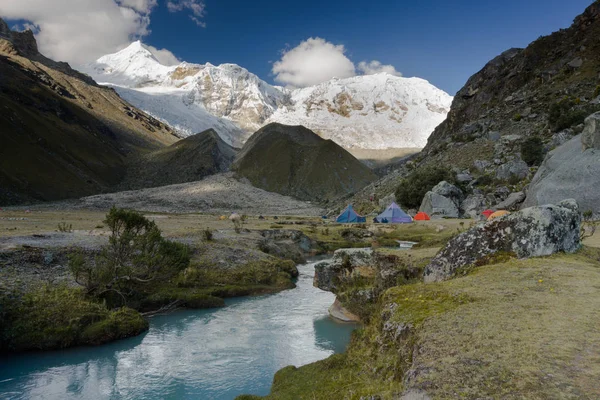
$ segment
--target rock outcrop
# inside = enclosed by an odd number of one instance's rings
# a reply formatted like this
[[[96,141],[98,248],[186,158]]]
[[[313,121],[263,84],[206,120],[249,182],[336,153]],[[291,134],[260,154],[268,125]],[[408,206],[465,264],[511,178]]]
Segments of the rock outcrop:
[[[263,238],[259,244],[259,248],[265,253],[285,259],[290,259],[297,263],[302,263],[306,261],[305,257],[316,253],[317,249],[317,243],[302,232],[297,230],[265,230],[260,232]]]
[[[361,268],[371,268],[373,263],[373,251],[369,248],[358,248],[356,249],[340,249],[335,251],[331,260],[322,262],[315,266],[314,286],[322,290],[329,291],[335,293],[339,286],[340,282],[354,274],[360,274]]]
[[[592,149],[600,149],[600,111],[587,117],[585,121],[585,127],[581,135],[581,141],[583,146],[583,150]]]
[[[563,201],[556,205],[548,205],[528,208],[512,214],[493,220],[469,230],[453,238],[432,260],[424,270],[424,282],[433,282],[448,279],[455,275],[460,269],[477,265],[496,253],[502,252],[513,254],[520,258],[543,256],[562,251],[567,252],[575,252],[580,246],[580,237],[581,215],[576,201],[572,199]]]
[[[538,170],[527,190],[527,196],[522,207],[528,207],[541,204],[554,203],[562,199],[572,197],[577,201],[582,211],[590,210],[596,215],[600,214],[600,113],[596,113],[586,118],[584,132],[580,135],[575,137],[556,149],[550,152]]]

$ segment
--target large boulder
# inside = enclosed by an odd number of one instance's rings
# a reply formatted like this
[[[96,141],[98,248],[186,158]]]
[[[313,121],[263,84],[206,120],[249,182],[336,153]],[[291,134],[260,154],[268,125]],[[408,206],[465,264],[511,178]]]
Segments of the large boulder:
[[[449,183],[445,181],[442,181],[436,185],[431,191],[437,194],[445,197],[450,199],[458,208],[462,201],[464,196],[461,190],[456,186]]]
[[[567,252],[575,252],[580,246],[580,236],[581,216],[578,205],[574,199],[563,201],[556,205],[548,205],[528,208],[520,211],[485,223],[471,229],[453,238],[432,260],[424,270],[424,282],[434,282],[451,278],[458,271],[463,268],[476,265],[495,253],[502,252],[513,254],[520,258],[544,256],[562,251]]]
[[[591,149],[600,149],[600,112],[596,112],[586,118],[585,122],[585,126],[583,131],[581,135],[581,140],[584,150]]]
[[[578,203],[582,211],[592,210],[596,216],[600,213],[600,150],[593,148],[582,149],[582,135],[575,137],[549,153],[538,170],[527,190],[527,196],[522,208],[544,204],[553,204],[565,198],[574,198]],[[598,123],[593,119],[586,119],[586,129],[589,133],[590,125]]]
[[[460,207],[464,197],[462,191],[457,187],[443,180],[424,196],[419,210],[426,213],[432,217],[443,217],[458,218],[460,214]]]
[[[451,199],[430,191],[426,193],[423,199],[419,210],[426,213],[433,218],[439,218],[444,217],[455,218],[459,218],[459,209]]]
[[[462,206],[464,216],[472,218],[478,218],[482,212],[486,207],[486,197],[482,194],[471,194],[463,201]]]
[[[331,260],[321,262],[315,265],[314,286],[322,290],[329,291],[335,293],[340,284],[344,279],[360,273],[360,270],[364,268],[371,268],[373,263],[373,253],[371,248],[358,248],[356,249],[340,249],[335,251]]]

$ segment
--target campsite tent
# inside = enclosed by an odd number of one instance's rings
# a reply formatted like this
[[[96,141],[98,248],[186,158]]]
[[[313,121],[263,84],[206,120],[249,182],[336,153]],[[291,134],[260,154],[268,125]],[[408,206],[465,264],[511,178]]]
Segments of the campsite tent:
[[[386,209],[383,213],[379,214],[376,218],[377,222],[400,223],[412,223],[412,218],[407,214],[393,201]]]
[[[486,219],[490,217],[494,212],[493,210],[488,209],[486,210],[481,213]]]
[[[500,210],[495,212],[488,217],[488,220],[493,220],[500,217],[511,214],[509,212],[505,210]]]
[[[424,212],[419,212],[415,215],[414,220],[417,221],[426,221],[430,220],[430,216],[426,213]]]
[[[366,222],[366,217],[361,216],[359,215],[353,210],[352,205],[348,205],[348,207],[337,217],[336,222],[341,223],[362,223]]]

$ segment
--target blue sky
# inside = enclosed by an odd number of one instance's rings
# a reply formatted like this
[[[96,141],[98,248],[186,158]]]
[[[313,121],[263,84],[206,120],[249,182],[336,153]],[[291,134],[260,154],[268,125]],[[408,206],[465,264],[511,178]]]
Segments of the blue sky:
[[[486,62],[508,48],[523,47],[540,36],[569,26],[575,16],[581,13],[590,4],[591,0],[470,0],[447,1],[431,0],[407,1],[376,1],[372,2],[331,0],[292,2],[273,0],[243,1],[206,0],[205,28],[198,27],[182,13],[170,14],[162,4],[152,14],[151,33],[144,41],[158,47],[168,48],[180,58],[191,62],[238,63],[272,84],[271,63],[279,59],[281,50],[288,46],[294,47],[309,37],[320,37],[335,44],[344,44],[348,58],[355,62],[374,59],[393,66],[405,76],[419,76],[452,94],[459,90],[470,76],[484,66]]]
[[[229,62],[241,65],[268,82],[303,86],[321,81],[326,76],[349,76],[359,72],[359,61],[376,61],[407,76],[418,76],[453,94],[462,87],[468,78],[501,52],[512,47],[524,47],[538,37],[569,26],[574,17],[582,13],[593,0],[416,0],[408,1],[306,0],[299,2],[272,0],[238,1],[205,0],[0,0],[0,15],[22,28],[31,20],[42,52],[52,58],[79,66],[124,47],[135,37],[141,37],[143,42],[160,49],[168,49],[180,59],[191,62],[219,64]],[[282,50],[295,48],[308,39],[317,37],[323,39],[320,43],[323,51],[336,52],[331,58],[321,57],[323,52],[312,58],[301,52],[286,60],[282,69],[301,76],[294,81],[276,80],[277,76],[272,72],[274,63],[282,59]]]

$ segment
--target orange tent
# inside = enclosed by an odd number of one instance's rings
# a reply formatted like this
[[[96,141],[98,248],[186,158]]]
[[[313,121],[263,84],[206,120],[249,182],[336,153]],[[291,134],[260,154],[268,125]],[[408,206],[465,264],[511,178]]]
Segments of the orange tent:
[[[488,220],[492,220],[509,214],[511,213],[505,210],[500,210],[495,212],[488,217]]]
[[[426,221],[430,220],[430,216],[424,212],[418,212],[413,219],[413,220],[418,221]]]

